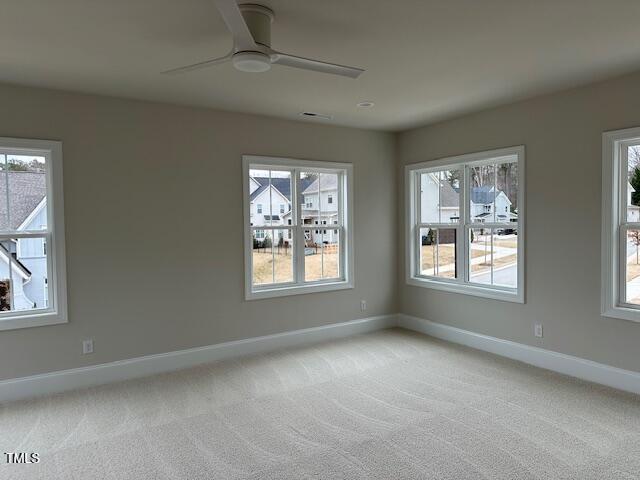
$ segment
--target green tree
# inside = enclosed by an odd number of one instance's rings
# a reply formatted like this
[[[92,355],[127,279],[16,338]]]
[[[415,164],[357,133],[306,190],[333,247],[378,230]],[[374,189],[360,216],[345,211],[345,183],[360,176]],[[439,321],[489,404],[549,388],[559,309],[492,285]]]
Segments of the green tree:
[[[636,166],[631,172],[629,176],[629,182],[634,189],[635,190],[632,194],[631,203],[634,205],[640,205],[640,167]]]

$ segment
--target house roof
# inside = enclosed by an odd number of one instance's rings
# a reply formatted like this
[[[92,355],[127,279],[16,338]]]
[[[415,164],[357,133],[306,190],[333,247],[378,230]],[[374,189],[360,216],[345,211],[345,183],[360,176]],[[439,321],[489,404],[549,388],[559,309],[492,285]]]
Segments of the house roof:
[[[459,193],[451,185],[448,181],[441,182],[440,195],[440,207],[459,207]]]
[[[2,257],[4,262],[8,263],[9,256],[11,256],[11,263],[13,267],[23,274],[24,278],[29,279],[31,276],[31,272],[23,263],[10,253],[4,245],[0,244],[0,257]]]
[[[46,193],[46,178],[45,173],[41,172],[7,171],[8,179],[5,179],[4,175],[0,175],[0,230],[12,229],[13,230],[17,229],[42,201],[45,197]],[[7,213],[6,190],[7,182],[9,186],[10,226],[7,222]]]
[[[271,177],[271,183],[290,203],[291,199],[291,179],[287,177]],[[269,182],[269,177],[254,177],[250,177],[260,185],[250,196],[250,200],[252,201],[264,191],[268,188]],[[313,179],[303,178],[301,181],[301,187],[303,192],[308,188]],[[324,186],[324,180],[323,182],[323,188]]]
[[[337,174],[321,174],[319,178],[311,179],[305,179],[312,182],[305,188],[303,188],[303,194],[316,193],[318,190],[318,182],[320,181],[321,190],[337,190]]]
[[[502,191],[496,190],[494,186],[482,186],[478,187],[472,187],[471,199],[473,203],[480,204],[489,204],[493,203],[496,197],[499,196]]]

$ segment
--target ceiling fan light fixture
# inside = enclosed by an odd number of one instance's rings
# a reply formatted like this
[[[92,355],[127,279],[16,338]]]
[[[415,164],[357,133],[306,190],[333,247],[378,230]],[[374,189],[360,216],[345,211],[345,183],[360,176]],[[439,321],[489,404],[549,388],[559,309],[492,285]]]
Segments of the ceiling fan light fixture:
[[[270,56],[259,52],[237,52],[232,56],[232,61],[235,68],[240,71],[254,73],[264,72],[270,70],[271,66]]]

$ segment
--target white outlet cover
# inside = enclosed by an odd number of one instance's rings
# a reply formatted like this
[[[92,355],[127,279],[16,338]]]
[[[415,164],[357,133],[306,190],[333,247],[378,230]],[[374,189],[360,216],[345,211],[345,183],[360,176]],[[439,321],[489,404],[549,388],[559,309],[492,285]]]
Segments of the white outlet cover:
[[[534,335],[537,337],[542,338],[543,336],[543,328],[542,324],[535,324],[534,327]]]
[[[93,353],[93,340],[89,339],[90,340],[84,340],[82,343],[83,350],[83,354],[88,354]]]

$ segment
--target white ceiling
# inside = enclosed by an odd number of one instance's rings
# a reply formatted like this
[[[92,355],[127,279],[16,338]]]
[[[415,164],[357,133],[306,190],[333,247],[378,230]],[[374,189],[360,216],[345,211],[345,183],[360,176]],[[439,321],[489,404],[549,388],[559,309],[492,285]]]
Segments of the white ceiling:
[[[640,69],[640,0],[251,0],[271,7],[277,15],[272,29],[272,47],[283,52],[364,68],[366,72],[357,80],[277,66],[262,74],[240,73],[229,63],[178,76],[159,75],[162,70],[227,54],[232,40],[211,0],[0,0],[0,81],[222,109],[299,119],[300,111],[312,111],[334,116],[329,123],[382,130],[401,130],[460,114]],[[354,105],[363,100],[375,101],[375,108],[359,109]]]

